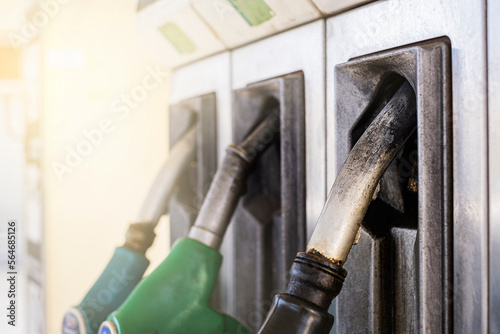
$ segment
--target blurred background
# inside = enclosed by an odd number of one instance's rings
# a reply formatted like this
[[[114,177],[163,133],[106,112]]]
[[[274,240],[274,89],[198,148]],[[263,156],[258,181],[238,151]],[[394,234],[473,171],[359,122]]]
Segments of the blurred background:
[[[146,96],[132,102],[128,113],[115,113],[118,102],[135,87],[142,84],[142,80],[151,71],[161,71],[136,31],[136,1],[104,1],[90,0],[54,1],[0,0],[0,227],[1,245],[5,241],[8,219],[16,219],[18,226],[18,322],[14,329],[0,320],[0,333],[60,333],[62,319],[68,306],[79,304],[83,291],[88,290],[108,261],[115,247],[122,243],[127,226],[132,221],[155,174],[168,153],[167,137],[168,72],[162,70],[154,89],[148,90]],[[168,228],[161,222],[156,231],[158,236],[148,256],[154,268],[167,252]],[[7,283],[2,276],[0,287],[0,304],[5,306]],[[6,272],[6,259],[3,252],[0,261],[2,273]],[[70,152],[79,152],[85,154],[78,158]]]

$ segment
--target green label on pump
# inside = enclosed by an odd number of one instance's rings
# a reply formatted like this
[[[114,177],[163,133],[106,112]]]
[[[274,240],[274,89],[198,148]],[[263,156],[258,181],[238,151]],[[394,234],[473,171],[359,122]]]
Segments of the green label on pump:
[[[247,22],[251,26],[256,26],[270,19],[276,15],[274,12],[267,4],[264,0],[228,0],[238,11],[241,15]]]
[[[163,25],[159,27],[160,32],[164,35],[171,44],[176,48],[178,52],[182,54],[186,54],[193,53],[197,48],[193,41],[178,27],[178,25],[172,22],[168,22]]]

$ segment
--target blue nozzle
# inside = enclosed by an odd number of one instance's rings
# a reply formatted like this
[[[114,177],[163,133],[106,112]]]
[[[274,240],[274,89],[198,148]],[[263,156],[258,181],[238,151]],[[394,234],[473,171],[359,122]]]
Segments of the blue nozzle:
[[[94,334],[99,333],[99,325],[115,310],[121,305],[142,278],[145,271],[149,264],[149,260],[143,255],[124,247],[120,247],[115,250],[112,258],[103,272],[79,305],[72,312],[79,316],[74,319],[74,317],[66,317],[67,323],[76,319],[79,324],[77,333],[68,326],[63,325],[63,334]],[[114,334],[113,329],[104,329],[108,331],[100,333]]]

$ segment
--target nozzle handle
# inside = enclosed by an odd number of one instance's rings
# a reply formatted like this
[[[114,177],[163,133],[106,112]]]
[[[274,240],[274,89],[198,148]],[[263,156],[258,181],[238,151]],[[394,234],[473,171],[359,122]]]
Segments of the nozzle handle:
[[[144,255],[131,250],[125,247],[117,247],[111,259],[105,269],[79,305],[68,311],[64,318],[62,334],[93,334],[97,333],[99,326],[107,317],[107,316],[121,305],[142,278],[149,264],[149,260]]]
[[[124,303],[115,311],[108,316],[108,321],[103,322],[99,334],[159,334],[182,333],[240,334],[250,334],[243,325],[226,315],[212,309],[210,301],[213,290],[217,283],[218,274],[222,261],[222,255],[212,248],[200,242],[187,238],[181,238],[175,243],[166,259],[150,274],[140,282]]]
[[[272,334],[281,333],[294,334],[292,333],[300,334],[304,333],[313,334],[325,334],[329,332],[333,324],[333,316],[326,311],[315,305],[305,300],[286,294],[277,294],[274,298],[273,304],[269,312],[265,322],[260,329],[258,334]]]

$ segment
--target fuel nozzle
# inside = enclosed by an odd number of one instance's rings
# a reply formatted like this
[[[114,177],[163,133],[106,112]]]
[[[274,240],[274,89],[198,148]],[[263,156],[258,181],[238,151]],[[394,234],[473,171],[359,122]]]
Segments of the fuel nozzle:
[[[412,88],[407,81],[400,88],[367,129],[350,152],[332,187],[305,252],[298,253],[291,268],[289,285],[284,293],[276,295],[272,306],[263,325],[259,330],[260,334],[300,333],[315,334],[328,334],[333,324],[333,316],[327,312],[332,301],[340,292],[347,273],[342,267],[346,260],[380,179],[385,171],[416,127],[416,98]]]
[[[120,306],[141,279],[149,264],[149,260],[145,256],[146,251],[153,243],[155,236],[154,230],[161,216],[167,212],[168,199],[172,193],[179,177],[194,157],[196,144],[196,131],[194,126],[188,130],[172,148],[169,157],[158,173],[145,199],[135,222],[130,225],[125,237],[125,242],[123,246],[116,248],[114,254],[106,267],[92,287],[85,296],[80,304],[69,310],[63,319],[62,334],[93,334],[97,333],[99,326],[111,312]]]
[[[100,328],[99,334],[139,334],[154,333],[158,334],[177,333],[196,334],[200,333],[223,334],[245,334],[249,332],[234,319],[211,308],[210,300],[222,261],[222,257],[218,250],[225,232],[240,198],[246,190],[246,179],[253,162],[273,141],[279,132],[280,123],[277,109],[257,126],[245,140],[238,145],[230,145],[227,150],[225,159],[215,175],[201,208],[194,225],[191,229],[188,238],[181,238],[175,243],[166,259],[147,277],[139,284],[119,309],[110,315]]]
[[[216,175],[194,224],[189,233],[189,237],[217,250],[219,248],[226,230],[239,199],[246,189],[246,180],[249,169],[254,161],[259,155],[264,150],[272,143],[279,131],[280,124],[278,111],[276,110],[259,124],[239,145],[229,145],[226,151],[226,156],[222,165]]]

